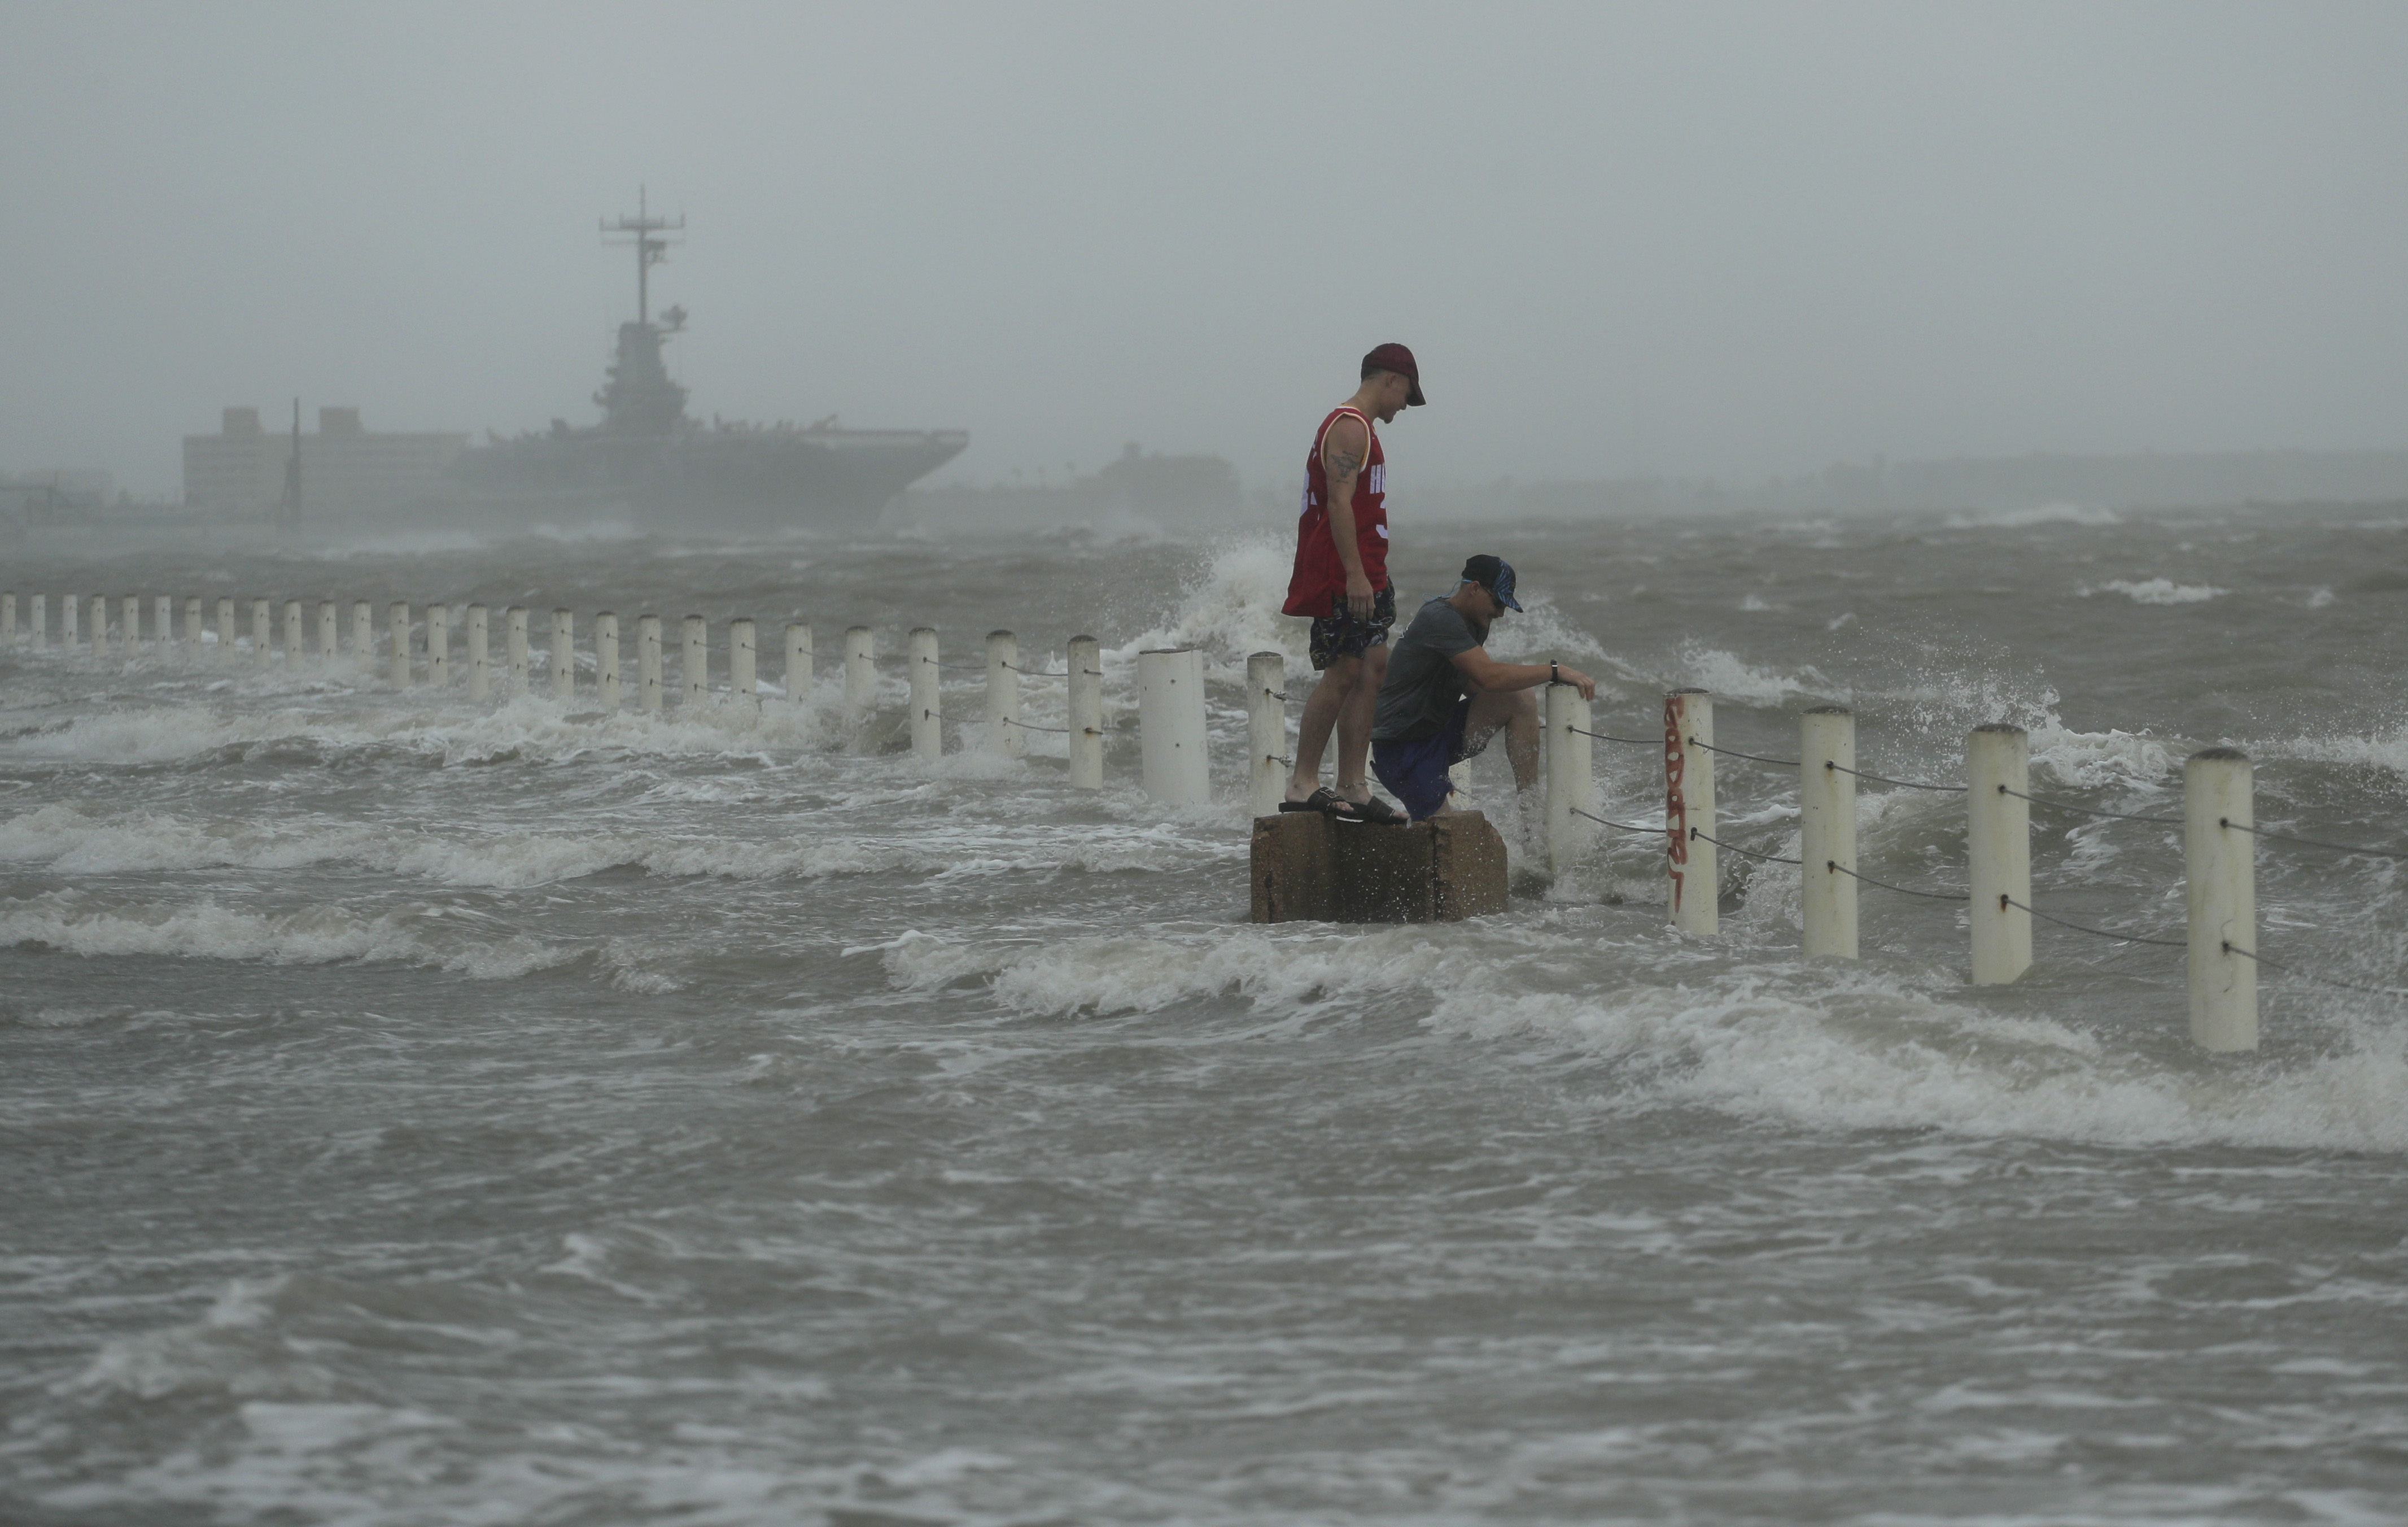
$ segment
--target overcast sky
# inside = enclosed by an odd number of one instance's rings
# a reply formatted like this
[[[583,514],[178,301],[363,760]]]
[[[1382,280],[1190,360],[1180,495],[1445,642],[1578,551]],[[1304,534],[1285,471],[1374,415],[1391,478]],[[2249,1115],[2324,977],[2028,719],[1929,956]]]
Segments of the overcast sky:
[[[1659,473],[1747,483],[1849,459],[2057,451],[2408,447],[2408,5],[2261,5],[1045,6],[0,3],[0,470],[98,465],[141,495],[178,492],[179,436],[214,429],[222,404],[357,403],[372,427],[504,430],[587,422],[614,325],[633,306],[632,256],[600,246],[595,219],[633,209],[638,184],[690,225],[653,289],[693,314],[672,354],[698,415],[971,430],[950,481],[1098,466],[1124,443],[1227,454],[1257,486],[1297,479],[1313,426],[1377,341],[1414,346],[1433,401],[1390,432],[1397,486]]]

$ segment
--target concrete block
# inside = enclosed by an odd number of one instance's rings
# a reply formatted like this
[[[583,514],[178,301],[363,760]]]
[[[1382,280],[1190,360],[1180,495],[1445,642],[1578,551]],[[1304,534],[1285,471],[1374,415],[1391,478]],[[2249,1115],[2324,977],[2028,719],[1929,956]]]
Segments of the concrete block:
[[[1291,812],[1255,818],[1251,858],[1252,916],[1255,922],[1311,920],[1347,922],[1419,922],[1455,920],[1503,911],[1507,905],[1507,857],[1501,838],[1479,813],[1453,814],[1401,828],[1340,823],[1319,814]]]

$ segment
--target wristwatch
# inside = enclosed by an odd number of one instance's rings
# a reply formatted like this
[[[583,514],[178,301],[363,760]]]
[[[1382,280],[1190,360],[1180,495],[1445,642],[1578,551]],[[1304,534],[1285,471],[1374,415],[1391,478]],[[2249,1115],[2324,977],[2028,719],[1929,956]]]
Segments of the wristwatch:
[[[1555,660],[1550,660],[1550,684],[1561,684],[1559,665]]]

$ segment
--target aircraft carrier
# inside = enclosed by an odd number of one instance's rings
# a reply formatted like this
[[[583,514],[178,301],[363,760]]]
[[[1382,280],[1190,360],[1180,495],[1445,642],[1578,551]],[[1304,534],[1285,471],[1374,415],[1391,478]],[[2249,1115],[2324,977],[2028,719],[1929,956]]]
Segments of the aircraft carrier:
[[[650,531],[757,532],[789,528],[867,529],[895,495],[963,452],[969,439],[962,430],[851,430],[830,420],[810,425],[699,423],[685,414],[687,391],[668,375],[663,345],[685,327],[685,311],[671,306],[654,322],[649,305],[649,276],[684,220],[651,215],[639,197],[639,212],[602,224],[603,233],[626,239],[637,254],[637,317],[618,327],[615,356],[594,400],[603,411],[599,425],[579,428],[557,420],[551,429],[464,450],[452,468],[466,509],[556,522],[623,517]]]

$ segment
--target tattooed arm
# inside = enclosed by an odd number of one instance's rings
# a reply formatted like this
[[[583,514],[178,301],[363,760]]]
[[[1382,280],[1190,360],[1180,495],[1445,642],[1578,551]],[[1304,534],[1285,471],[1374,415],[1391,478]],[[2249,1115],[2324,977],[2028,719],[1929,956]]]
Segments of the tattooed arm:
[[[1369,441],[1368,426],[1358,418],[1345,414],[1334,422],[1325,437],[1322,454],[1329,493],[1329,531],[1346,576],[1345,588],[1348,610],[1358,619],[1369,618],[1375,594],[1362,567],[1352,501],[1356,481],[1368,454]]]

